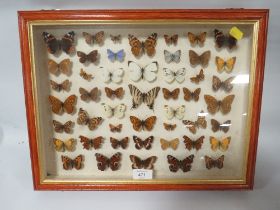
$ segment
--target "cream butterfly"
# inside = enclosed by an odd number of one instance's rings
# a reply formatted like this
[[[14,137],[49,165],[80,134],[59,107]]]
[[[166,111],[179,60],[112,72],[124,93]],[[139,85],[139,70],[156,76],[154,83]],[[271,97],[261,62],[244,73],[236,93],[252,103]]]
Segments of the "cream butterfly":
[[[179,69],[175,72],[170,69],[166,68],[163,68],[164,76],[164,78],[167,83],[172,83],[175,79],[178,83],[182,83],[185,79],[186,69],[184,68]]]
[[[186,106],[182,105],[176,108],[173,108],[167,105],[165,105],[164,108],[164,110],[166,118],[170,120],[171,119],[174,117],[180,120],[184,118],[185,111],[185,107]]]
[[[102,73],[103,81],[106,83],[111,83],[109,82],[118,83],[122,82],[123,77],[124,73],[124,70],[121,68],[114,70],[104,69],[103,68]]]
[[[128,61],[129,76],[132,81],[136,82],[140,80],[141,79],[145,80],[149,82],[152,82],[156,80],[157,76],[156,74],[158,70],[158,64],[157,62],[153,62],[143,67],[139,66],[139,65],[132,61]]]
[[[110,105],[103,103],[100,104],[103,106],[104,115],[109,118],[113,116],[114,116],[119,119],[123,118],[125,113],[126,107],[126,105],[124,104],[120,104],[113,108]]]

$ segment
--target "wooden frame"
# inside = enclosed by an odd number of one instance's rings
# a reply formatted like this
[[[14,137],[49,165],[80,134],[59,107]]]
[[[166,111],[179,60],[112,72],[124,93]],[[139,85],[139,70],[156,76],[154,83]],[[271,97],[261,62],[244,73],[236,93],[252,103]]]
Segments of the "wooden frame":
[[[108,10],[56,11],[22,11],[18,12],[22,64],[27,118],[30,148],[30,153],[32,164],[33,180],[35,190],[228,190],[226,189],[234,190],[253,189],[259,125],[261,108],[262,88],[264,73],[268,17],[269,11],[265,9],[244,9],[202,10]],[[252,108],[249,141],[249,147],[247,155],[247,167],[245,179],[244,183],[205,183],[201,184],[197,183],[188,183],[184,184],[172,183],[128,183],[101,183],[93,184],[88,182],[56,183],[49,183],[42,180],[40,169],[38,139],[36,121],[36,112],[35,108],[37,103],[34,99],[32,69],[33,68],[29,36],[30,24],[37,21],[63,21],[69,21],[81,20],[86,21],[134,21],[165,20],[175,20],[210,21],[246,21],[258,24],[257,34],[256,53],[256,61],[254,76],[254,82],[253,93],[251,94],[252,100]]]

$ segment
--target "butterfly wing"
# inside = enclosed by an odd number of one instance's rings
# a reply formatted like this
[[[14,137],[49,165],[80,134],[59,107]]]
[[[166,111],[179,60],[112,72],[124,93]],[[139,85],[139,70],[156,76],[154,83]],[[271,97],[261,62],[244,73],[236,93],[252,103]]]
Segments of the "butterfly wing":
[[[93,36],[90,34],[86,32],[83,32],[82,35],[84,36],[85,40],[86,43],[90,45],[91,44],[93,43]]]
[[[162,138],[160,140],[162,150],[166,150],[169,146],[169,142],[166,140]]]
[[[48,61],[48,66],[47,64],[48,68],[48,71],[53,74],[57,74],[59,71],[58,65],[54,60],[50,59]]]
[[[199,73],[199,74],[194,77],[192,77],[190,78],[191,82],[193,82],[197,84],[201,81],[204,80],[205,76],[202,68]]]
[[[179,144],[179,140],[180,139],[176,138],[174,139],[169,142],[170,146],[173,150],[176,150]]]
[[[142,142],[143,145],[146,150],[147,150],[151,149],[154,138],[154,136],[150,136],[143,141]]]
[[[62,154],[61,158],[63,165],[63,169],[68,170],[72,169],[73,165],[72,163],[72,159],[68,158],[70,157],[64,156]]]
[[[58,65],[58,68],[61,72],[65,74],[69,74],[70,72],[71,63],[70,59],[66,59],[62,60]]]
[[[64,151],[64,142],[63,141],[59,139],[53,138],[53,142],[55,150],[59,152],[62,151]]]
[[[192,99],[192,93],[189,89],[184,87],[183,90],[184,96],[184,100],[189,101]]]
[[[193,121],[187,120],[184,120],[182,121],[184,125],[185,124],[187,128],[188,128],[191,133],[195,134],[197,130],[196,125]]]
[[[204,95],[204,98],[207,105],[207,111],[208,109],[209,113],[214,114],[218,111],[219,107],[219,103],[218,102],[213,96],[209,95]],[[226,102],[228,102],[227,100]],[[226,106],[225,107],[226,109]]]
[[[105,116],[108,118],[112,117],[114,115],[114,111],[111,106],[107,105],[109,104],[102,103],[101,104],[103,107],[103,111]]]
[[[77,51],[77,55],[79,58],[80,63],[85,63],[87,60],[87,54],[83,53],[85,52]]]
[[[177,50],[172,56],[172,58],[173,56],[172,61],[176,63],[180,62],[181,52],[181,50]]]
[[[225,66],[225,62],[224,59],[223,59],[218,56],[216,56],[215,61],[218,73],[219,72],[220,73],[224,70]]]
[[[129,141],[129,137],[127,137],[123,138],[120,142],[120,146],[124,149],[126,149],[128,145]]]
[[[193,163],[194,155],[191,155],[187,157],[181,161],[180,168],[181,168],[183,172],[187,172],[191,170],[191,166],[192,166],[191,164]]]
[[[235,77],[230,77],[224,81],[223,84],[223,88],[226,92],[230,92],[232,90],[233,86],[232,81],[233,81]]]
[[[236,57],[233,57],[227,60],[225,66],[226,64],[226,69],[225,69],[227,73],[231,73],[234,67],[236,61]]]
[[[132,169],[139,169],[143,168],[142,161],[139,157],[134,155],[131,155],[129,156],[132,163]]]
[[[133,140],[135,144],[135,148],[139,150],[143,148],[144,144],[144,143],[141,138],[138,137],[134,135],[133,138]]]
[[[105,35],[104,36],[104,31],[100,31],[94,35],[94,40],[95,38],[96,43],[100,45],[103,44]]]
[[[194,147],[197,151],[201,149],[203,142],[205,137],[203,136],[199,137],[194,143]]]
[[[124,73],[124,70],[122,68],[118,68],[120,69],[117,69],[112,72],[112,76],[111,78],[112,82],[116,83],[120,83],[122,81]]]
[[[230,112],[232,103],[235,97],[235,95],[229,95],[227,96],[222,100],[220,109],[223,114],[226,114]]]
[[[184,117],[185,111],[185,107],[186,106],[182,105],[180,106],[177,108],[176,108],[175,112],[175,116],[177,119],[182,120]]]
[[[151,131],[152,130],[156,121],[157,117],[155,116],[151,116],[149,117],[144,121],[144,125],[142,126],[146,129],[144,130]]]
[[[107,49],[108,59],[112,62],[114,62],[116,59],[116,54],[112,51],[109,49]]]
[[[204,155],[204,158],[206,166],[207,169],[211,169],[213,166],[213,159],[206,155],[205,157]]]
[[[76,169],[78,170],[82,168],[83,157],[84,156],[80,155],[76,157],[73,161],[74,164],[73,164]]]
[[[194,66],[200,63],[200,57],[195,51],[191,50],[189,50],[189,60],[192,66],[193,65]]]
[[[78,114],[77,122],[79,125],[83,125],[87,124],[89,120],[89,116],[88,114],[84,109],[80,108]]]
[[[124,60],[125,54],[124,50],[122,50],[124,49],[120,50],[115,54],[117,55],[115,55],[117,60],[120,62],[122,62]]]
[[[220,129],[225,133],[227,133],[229,130],[231,124],[231,120],[229,120],[225,121],[221,126],[220,124]]]
[[[196,35],[190,32],[189,31],[187,35],[189,40],[192,45],[196,44],[197,42]]]
[[[167,160],[170,165],[169,166],[170,171],[173,172],[177,172],[179,170],[179,166],[180,164],[179,160],[171,155],[167,155]]]
[[[64,148],[68,151],[73,151],[74,150],[75,140],[72,138],[69,139],[64,142]]]
[[[203,67],[207,66],[209,62],[211,55],[211,51],[207,50],[209,51],[206,51],[200,55],[200,62]]]
[[[186,69],[184,68],[180,68],[182,69],[178,69],[175,74],[175,79],[178,83],[182,83],[185,79]]]
[[[158,64],[157,62],[153,62],[149,64],[144,67],[143,76],[143,77],[146,81],[151,82],[155,81],[157,77],[156,73],[158,70]]]
[[[171,98],[175,100],[178,99],[179,93],[180,93],[180,89],[178,88],[174,89],[173,91],[169,91],[167,88],[163,88],[162,90],[164,98],[167,100]]]
[[[217,76],[213,76],[212,81],[212,87],[214,91],[215,91],[219,90],[222,85],[222,82]]]
[[[193,142],[189,137],[184,135],[183,137],[184,139],[184,143],[187,150],[188,148],[189,152],[193,147]]]
[[[85,89],[81,87],[79,89],[79,93],[81,94],[80,98],[84,101],[88,101],[90,98],[90,93]]]
[[[49,95],[49,101],[51,105],[52,110],[55,114],[59,114],[62,109],[63,105],[63,103],[57,98],[53,96]]]
[[[125,114],[126,106],[126,105],[122,103],[122,104],[117,105],[114,109],[114,116],[118,118],[119,119],[123,118]]]
[[[75,50],[74,45],[73,47],[75,33],[73,32],[75,31],[72,31],[68,33],[64,35],[64,36],[61,41],[61,48],[65,53],[69,54],[74,52]]]
[[[203,45],[206,39],[207,32],[201,32],[203,33],[199,34],[197,38],[198,42],[200,42],[201,45]]]
[[[122,126],[122,124],[119,124],[115,126],[116,125],[109,124],[110,131],[113,132],[121,132]]]
[[[136,57],[140,56],[140,53],[141,55],[143,51],[142,50],[142,43],[133,35],[129,34],[128,36],[130,47],[131,45],[131,50],[132,54]]]
[[[91,118],[88,122],[88,126],[89,130],[93,130],[97,128],[101,123],[103,120],[103,118],[101,117],[93,117],[95,118]]]
[[[228,150],[231,139],[231,137],[227,137],[223,139],[220,141],[220,150],[224,152]]]
[[[155,53],[155,48],[157,36],[157,33],[154,33],[152,34],[146,39],[144,43],[144,47],[148,56],[153,56]]]
[[[174,117],[175,113],[175,110],[171,107],[167,105],[164,105],[164,109],[165,115],[168,120],[170,120]]]
[[[220,124],[217,120],[213,119],[211,119],[212,130],[213,132],[217,132],[220,128]]]
[[[178,125],[174,124],[163,123],[165,130],[172,131],[176,128],[176,126]]]
[[[61,133],[62,131],[63,133],[64,128],[63,123],[62,125],[59,121],[53,120],[53,124],[55,132]]]
[[[222,156],[221,156],[217,159],[216,159],[215,163],[216,161],[215,166],[219,169],[223,168],[224,156],[223,154]]]
[[[160,89],[160,87],[155,87],[150,90],[144,95],[143,102],[147,104],[146,105],[150,108],[148,109],[152,109],[153,111],[154,102],[157,96]]]
[[[143,101],[143,94],[138,88],[131,84],[127,85],[129,86],[130,93],[132,97],[132,108],[137,108]]]
[[[92,101],[97,101],[99,98],[100,92],[98,88],[97,87],[93,88],[90,92],[90,97]]]
[[[96,153],[95,155],[97,163],[97,166],[99,170],[103,171],[107,168],[109,159],[103,155],[99,153]]]
[[[193,93],[193,97],[194,101],[198,101],[199,100],[199,96],[201,91],[201,88],[197,88]]]
[[[117,149],[120,145],[120,143],[118,139],[111,137],[110,136],[110,141],[112,148]]]
[[[132,124],[134,130],[137,131],[139,131],[144,128],[142,126],[142,121],[138,118],[134,116],[130,116],[130,120]]]
[[[167,50],[164,50],[164,54],[165,60],[168,64],[169,63],[173,61],[173,54]]]
[[[63,107],[65,111],[69,114],[73,113],[74,111],[75,106],[77,98],[78,97],[74,95],[70,95],[65,101],[63,104]]]
[[[93,63],[95,63],[98,59],[98,51],[96,50],[94,50],[90,52],[87,56],[87,60]]]
[[[142,164],[144,169],[151,170],[155,167],[154,166],[153,164],[156,162],[157,158],[156,156],[152,156],[144,160],[142,160]]]
[[[43,32],[42,34],[44,41],[47,46],[47,49],[49,53],[53,54],[57,53],[56,52],[59,48],[59,43],[57,39],[51,34],[47,32]]]
[[[211,148],[213,151],[217,151],[217,150],[219,147],[219,142],[220,144],[219,139],[218,141],[215,137],[211,136],[210,135],[210,140]]]
[[[140,80],[143,76],[142,68],[136,63],[132,61],[128,61],[128,64],[129,76],[131,80],[136,82]]]
[[[175,74],[172,70],[167,68],[163,68],[164,75],[163,73],[165,81],[168,83],[172,83],[175,79]]]
[[[117,152],[119,153],[115,153],[109,160],[109,167],[110,167],[112,171],[114,171],[118,169],[119,169],[120,165],[121,155],[121,153]]]

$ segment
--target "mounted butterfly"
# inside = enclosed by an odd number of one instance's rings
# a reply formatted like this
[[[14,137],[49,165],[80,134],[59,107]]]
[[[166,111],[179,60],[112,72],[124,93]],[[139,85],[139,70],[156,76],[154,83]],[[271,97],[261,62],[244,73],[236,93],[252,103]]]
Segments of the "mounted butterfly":
[[[145,53],[147,53],[147,55],[151,57],[152,56],[156,53],[155,49],[157,38],[157,33],[153,33],[143,42],[142,42],[137,38],[133,35],[129,34],[128,36],[130,47],[131,45],[131,50],[132,54],[136,57],[138,57]]]
[[[232,37],[229,33],[228,36],[224,35],[222,31],[220,31],[217,29],[215,29],[214,32],[216,47],[218,48],[225,47],[229,47],[227,48],[232,49],[236,47],[237,45],[237,38],[236,40],[233,36]]]
[[[141,66],[136,63],[132,61],[128,61],[128,64],[129,76],[132,81],[137,82],[140,80],[145,80],[149,82],[152,82],[156,80],[157,76],[158,67],[158,63],[157,62],[153,62],[145,66]]]
[[[104,31],[100,31],[95,34],[92,34],[85,32],[82,33],[83,37],[84,36],[86,43],[90,45],[95,43],[99,45],[103,45],[104,44],[104,40],[105,36]]]
[[[85,136],[81,135],[79,136],[80,140],[81,144],[82,142],[83,148],[83,149],[90,150],[90,148],[94,148],[96,151],[96,149],[100,149],[103,141],[104,137],[100,136],[93,138],[89,138]]]
[[[71,68],[71,63],[70,59],[64,59],[60,62],[58,63],[55,61],[51,59],[49,59],[48,62],[48,71],[53,74],[57,76],[58,75],[61,73],[66,74],[64,75],[70,76],[71,70],[70,72]]]

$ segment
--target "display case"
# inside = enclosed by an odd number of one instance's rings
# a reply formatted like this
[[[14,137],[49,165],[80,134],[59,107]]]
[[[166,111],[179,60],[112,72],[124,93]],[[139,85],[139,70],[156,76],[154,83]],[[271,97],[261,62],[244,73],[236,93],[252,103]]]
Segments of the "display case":
[[[34,184],[35,190],[200,190],[253,189],[253,183],[261,105],[262,87],[265,59],[268,14],[268,10],[224,9],[220,10],[128,10],[22,11],[18,12],[22,61],[31,158]]]

